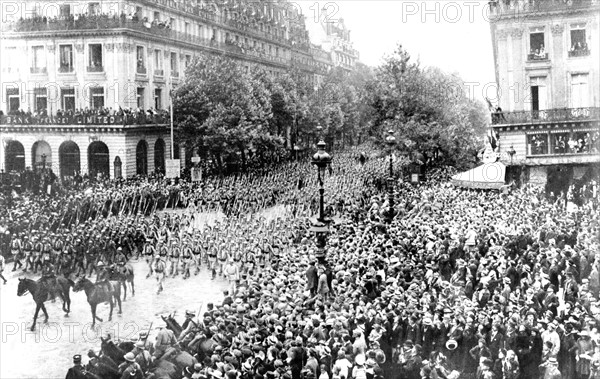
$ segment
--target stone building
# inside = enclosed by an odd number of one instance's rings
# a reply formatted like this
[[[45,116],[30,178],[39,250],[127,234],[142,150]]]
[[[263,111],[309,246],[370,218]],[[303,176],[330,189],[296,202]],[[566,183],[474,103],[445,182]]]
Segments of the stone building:
[[[499,107],[492,115],[492,128],[498,138],[501,158],[508,166],[507,174],[509,178],[548,186],[548,190],[561,191],[577,180],[590,178],[597,175],[597,168],[600,161],[600,76],[600,42],[599,38],[600,4],[597,0],[500,0],[490,2],[490,21],[494,55]]]
[[[5,171],[22,170],[26,167],[49,167],[61,177],[89,173],[115,177],[163,171],[171,152],[168,110],[170,102],[170,91],[184,79],[185,69],[196,56],[211,54],[226,55],[247,65],[259,64],[274,75],[296,66],[311,77],[327,70],[326,53],[312,46],[300,10],[287,0],[254,2],[235,0],[198,1],[180,0],[144,0],[86,1],[50,3],[27,0],[23,2],[2,2],[3,19],[0,43],[0,71],[2,75],[0,129],[0,168]],[[176,148],[173,155],[177,159],[183,152]]]

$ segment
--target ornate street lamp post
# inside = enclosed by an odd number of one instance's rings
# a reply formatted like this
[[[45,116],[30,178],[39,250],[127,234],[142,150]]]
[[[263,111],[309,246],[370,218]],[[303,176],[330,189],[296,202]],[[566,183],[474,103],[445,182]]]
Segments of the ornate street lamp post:
[[[394,134],[394,130],[389,130],[388,135],[385,139],[386,144],[389,149],[389,167],[388,190],[388,202],[389,206],[386,212],[385,216],[385,220],[387,223],[391,223],[395,215],[394,202],[394,184],[393,161],[393,149],[396,143],[396,139],[393,134]]]
[[[42,170],[45,171],[46,165],[46,160],[47,156],[45,153],[41,155],[42,163]]]
[[[325,259],[325,254],[326,238],[329,231],[329,224],[331,220],[325,216],[324,207],[324,178],[326,169],[331,163],[332,159],[330,155],[325,151],[326,145],[321,134],[320,140],[317,144],[317,152],[313,155],[312,164],[317,166],[319,189],[319,213],[317,218],[312,221],[311,231],[315,232],[316,240],[316,244],[318,251],[316,255],[318,260],[322,263]],[[323,129],[318,125],[317,129],[320,133]]]
[[[511,167],[513,164],[513,156],[514,156],[516,152],[512,144],[507,152],[510,156],[511,160]]]

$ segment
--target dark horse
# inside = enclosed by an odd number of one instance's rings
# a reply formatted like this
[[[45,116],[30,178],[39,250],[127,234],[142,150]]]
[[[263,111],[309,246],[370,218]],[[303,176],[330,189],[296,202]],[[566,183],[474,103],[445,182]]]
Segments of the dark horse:
[[[93,322],[92,327],[94,327],[96,320],[103,322],[103,320],[96,315],[96,309],[98,304],[104,303],[108,302],[110,306],[109,321],[111,321],[114,307],[114,301],[116,301],[119,307],[118,314],[122,314],[120,292],[120,284],[117,282],[102,283],[94,284],[83,276],[74,285],[73,290],[76,292],[83,290],[86,294],[87,300],[90,305],[92,314]]]
[[[126,299],[127,293],[127,282],[131,283],[132,296],[135,296],[134,277],[134,272],[133,267],[129,264],[125,264],[125,265],[109,268],[109,280],[114,281],[118,281],[123,287],[124,292],[123,301],[127,300]]]
[[[31,279],[19,278],[19,282],[18,286],[17,295],[22,296],[28,292],[31,294],[36,304],[36,309],[34,314],[33,323],[31,327],[31,331],[35,331],[36,322],[40,309],[42,310],[45,316],[45,322],[48,323],[48,314],[44,305],[44,302],[59,297],[63,302],[62,308],[67,317],[70,311],[71,300],[70,299],[70,288],[73,284],[72,280],[62,277],[56,277],[56,286],[54,287],[41,279],[35,281]]]
[[[203,361],[205,357],[210,357],[218,343],[211,338],[207,338],[204,333],[199,332],[190,339],[186,338],[183,342],[182,347],[187,351],[197,357],[199,361]],[[176,336],[180,336],[183,329],[171,314],[168,317],[160,316],[166,324],[168,329],[172,330]]]

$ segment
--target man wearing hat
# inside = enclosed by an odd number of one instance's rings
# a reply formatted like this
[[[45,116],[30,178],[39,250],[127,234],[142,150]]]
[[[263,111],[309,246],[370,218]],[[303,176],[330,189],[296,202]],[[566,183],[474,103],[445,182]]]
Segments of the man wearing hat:
[[[155,359],[159,359],[165,352],[169,347],[179,344],[175,336],[173,331],[167,328],[165,323],[161,321],[162,325],[157,327],[161,329],[156,338],[154,349],[155,347],[154,356]]]
[[[150,353],[146,349],[145,342],[140,340],[134,343],[134,348],[131,352],[135,355],[135,360],[140,366],[145,373],[150,367],[152,363],[152,357]]]
[[[88,378],[87,373],[82,364],[82,359],[81,355],[78,354],[73,356],[73,367],[70,368],[67,373],[66,378],[67,379],[86,379]]]
[[[124,355],[125,362],[121,363],[118,369],[121,378],[142,379],[144,378],[143,372],[139,364],[136,362],[134,352],[130,352]]]

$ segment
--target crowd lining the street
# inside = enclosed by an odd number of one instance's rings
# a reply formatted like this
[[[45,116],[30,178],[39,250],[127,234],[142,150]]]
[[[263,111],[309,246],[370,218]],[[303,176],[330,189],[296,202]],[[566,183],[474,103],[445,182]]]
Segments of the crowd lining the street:
[[[580,207],[566,207],[565,195],[550,201],[538,188],[528,186],[505,193],[465,190],[448,185],[450,169],[429,170],[427,182],[419,184],[397,183],[396,191],[398,214],[390,226],[383,223],[387,161],[374,158],[361,165],[351,153],[337,156],[325,182],[327,213],[337,220],[328,239],[326,261],[319,261],[307,220],[318,211],[316,173],[307,163],[288,163],[268,174],[209,179],[200,186],[182,182],[176,185],[139,180],[114,185],[98,183],[92,190],[66,192],[60,199],[23,194],[0,220],[6,242],[33,235],[39,240],[65,241],[64,249],[55,249],[45,255],[42,241],[38,269],[45,261],[58,262],[64,275],[98,271],[98,264],[123,264],[132,255],[144,255],[161,291],[166,275],[190,275],[205,267],[229,280],[230,286],[222,301],[210,303],[201,315],[189,310],[181,328],[172,319],[159,331],[154,342],[145,335],[116,357],[105,350],[89,352],[90,361],[84,367],[78,354],[70,378],[90,377],[104,359],[115,361],[115,377],[156,377],[161,355],[175,345],[195,356],[194,364],[179,367],[170,377],[207,378],[484,378],[600,378],[600,283],[598,205],[597,182],[587,185]],[[198,233],[193,228],[198,212],[224,210],[228,218]],[[276,204],[287,206],[286,215],[268,222],[252,213]],[[180,205],[187,208],[183,215],[155,214],[155,210]],[[29,221],[31,213],[39,214],[39,221]],[[63,263],[67,257],[78,263]]]

